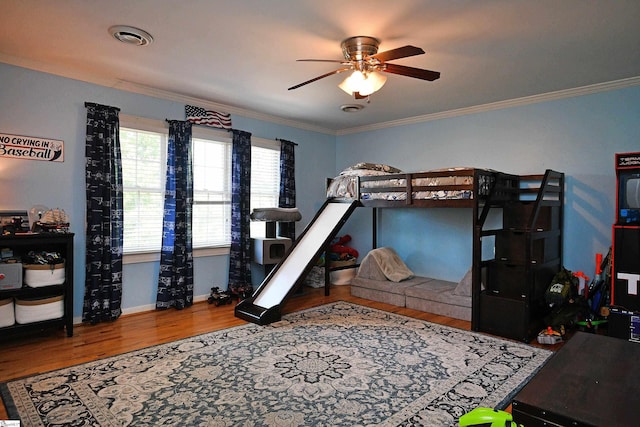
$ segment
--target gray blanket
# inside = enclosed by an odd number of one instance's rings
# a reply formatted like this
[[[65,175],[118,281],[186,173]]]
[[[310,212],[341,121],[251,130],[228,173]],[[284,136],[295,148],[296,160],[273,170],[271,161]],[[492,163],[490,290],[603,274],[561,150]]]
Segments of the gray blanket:
[[[377,280],[389,280],[395,282],[399,282],[406,279],[412,278],[414,274],[405,264],[393,249],[389,247],[384,247],[372,250],[365,256],[358,271],[358,276],[362,278]]]

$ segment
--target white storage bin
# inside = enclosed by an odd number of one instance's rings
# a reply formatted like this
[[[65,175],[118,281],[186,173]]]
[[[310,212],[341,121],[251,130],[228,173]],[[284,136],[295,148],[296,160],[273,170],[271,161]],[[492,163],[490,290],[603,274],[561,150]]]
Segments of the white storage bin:
[[[354,266],[342,267],[342,268],[330,271],[330,280],[331,284],[336,285],[350,285],[352,280],[356,275],[357,269],[357,265],[352,265]]]
[[[329,265],[330,271],[330,283],[334,285],[347,285],[351,284],[351,281],[355,276],[358,268],[357,261],[355,258],[344,260],[338,260],[330,261]]]
[[[24,273],[23,282],[30,287],[40,287],[63,284],[65,281],[65,263],[51,265],[29,264],[24,264]]]
[[[47,320],[62,318],[64,314],[64,297],[62,295],[52,297],[37,299],[15,299],[15,319],[17,323],[24,324]]]
[[[14,305],[13,298],[4,299],[0,300],[0,327],[6,327],[14,325],[15,323]]]

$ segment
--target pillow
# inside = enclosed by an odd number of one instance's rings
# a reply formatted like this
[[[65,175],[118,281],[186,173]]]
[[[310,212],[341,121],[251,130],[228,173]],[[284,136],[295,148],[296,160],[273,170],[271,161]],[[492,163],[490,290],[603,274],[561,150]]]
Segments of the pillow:
[[[472,269],[469,269],[462,279],[460,281],[456,287],[452,292],[455,295],[472,297]],[[485,288],[483,283],[481,283],[481,289],[484,290]]]
[[[452,292],[454,295],[465,296],[472,296],[472,271],[470,268],[460,281],[456,287]]]
[[[376,171],[386,173],[401,173],[401,170],[391,166],[382,164],[378,164],[363,162],[361,162],[354,165],[348,167],[341,172],[341,175],[350,174],[355,174],[360,173],[356,171]]]

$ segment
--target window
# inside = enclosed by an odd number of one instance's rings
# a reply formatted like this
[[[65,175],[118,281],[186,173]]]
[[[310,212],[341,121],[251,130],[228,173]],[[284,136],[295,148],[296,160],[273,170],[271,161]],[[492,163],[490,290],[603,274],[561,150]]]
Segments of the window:
[[[251,192],[251,209],[258,208],[277,207],[279,196],[279,160],[280,154],[279,145],[275,148],[272,141],[263,141],[260,140],[252,142]],[[262,222],[252,222],[250,226],[250,231],[251,235],[256,237],[265,235],[265,224]],[[264,143],[271,143],[270,147]]]
[[[166,166],[166,135],[156,132],[152,132],[121,127],[120,134],[123,177],[124,234],[123,239],[124,253],[158,251],[161,246],[162,219],[164,198],[163,192]]]
[[[121,116],[120,137],[123,169],[124,227],[124,254],[160,252],[161,242],[168,130],[162,122]],[[227,246],[230,242],[231,190],[231,157],[232,145],[230,136],[226,132],[193,127],[193,148],[194,202],[192,227],[194,249]],[[252,138],[252,160],[251,207],[277,207],[279,190],[279,142]],[[252,223],[252,235],[262,235],[264,226],[259,223]]]
[[[193,138],[193,156],[194,196],[192,231],[194,248],[228,245],[230,241],[231,191],[231,152],[232,146],[230,141],[223,142],[197,138]]]

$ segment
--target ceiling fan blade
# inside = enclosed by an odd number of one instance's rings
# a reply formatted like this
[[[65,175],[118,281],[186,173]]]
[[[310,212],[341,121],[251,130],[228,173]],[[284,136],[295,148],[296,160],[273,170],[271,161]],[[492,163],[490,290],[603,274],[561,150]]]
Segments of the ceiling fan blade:
[[[440,76],[440,72],[399,65],[386,63],[384,66],[383,71],[390,73],[411,77],[430,81],[437,80]]]
[[[358,92],[354,92],[354,95],[355,99],[359,100],[360,99],[366,99],[370,96],[368,95],[362,95]]]
[[[349,64],[349,62],[344,60],[340,60],[320,59],[298,59],[295,61],[300,62],[325,62],[334,63]]]
[[[381,52],[370,56],[370,58],[374,58],[382,62],[423,54],[425,53],[424,50],[418,47],[408,45],[402,47]]]
[[[292,90],[316,81],[326,77],[346,71],[350,70],[350,68],[340,68],[342,69],[335,70],[324,74],[304,82],[288,88],[288,90]]]

